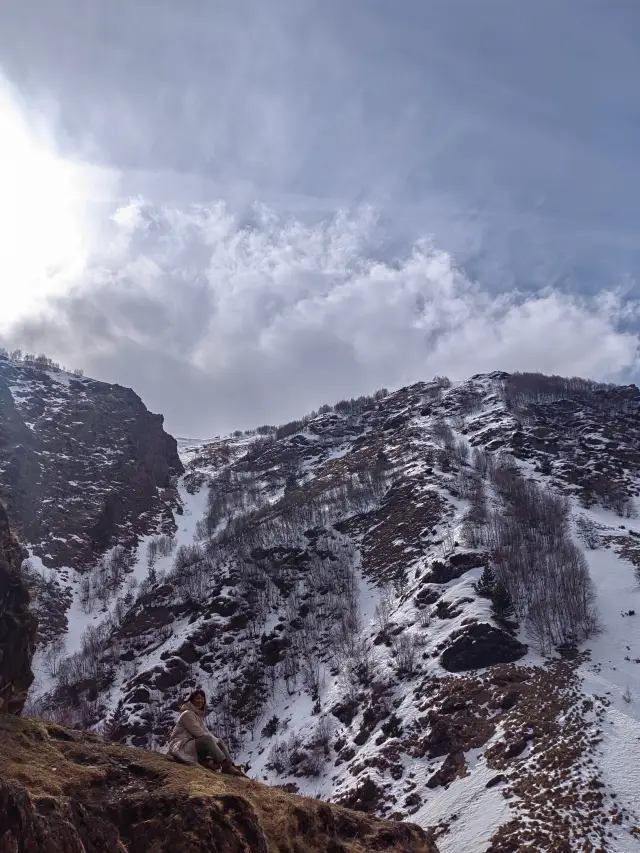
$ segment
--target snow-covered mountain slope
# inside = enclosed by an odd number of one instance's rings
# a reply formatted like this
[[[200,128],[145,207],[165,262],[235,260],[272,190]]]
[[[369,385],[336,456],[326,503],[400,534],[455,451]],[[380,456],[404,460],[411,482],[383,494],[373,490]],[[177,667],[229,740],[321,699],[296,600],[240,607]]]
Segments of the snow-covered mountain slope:
[[[210,695],[210,726],[232,743],[254,777],[387,816],[405,817],[436,830],[440,851],[640,850],[640,817],[636,799],[640,739],[640,524],[634,516],[640,466],[640,392],[636,389],[535,375],[493,373],[453,385],[444,378],[336,405],[292,424],[209,442],[178,442],[186,473],[176,483],[181,507],[174,536],[149,534],[121,570],[117,546],[92,572],[76,576],[66,649],[56,642],[40,650],[31,710],[141,746],[163,748],[182,695],[197,684]]]
[[[39,360],[15,361],[0,353],[0,497],[6,505],[13,525],[47,567],[58,569],[68,566],[88,569],[105,550],[118,544],[128,549],[134,546],[138,536],[155,529],[162,522],[170,533],[173,525],[172,507],[176,499],[172,479],[183,472],[174,439],[163,431],[163,416],[151,414],[132,390],[63,371],[41,356]]]

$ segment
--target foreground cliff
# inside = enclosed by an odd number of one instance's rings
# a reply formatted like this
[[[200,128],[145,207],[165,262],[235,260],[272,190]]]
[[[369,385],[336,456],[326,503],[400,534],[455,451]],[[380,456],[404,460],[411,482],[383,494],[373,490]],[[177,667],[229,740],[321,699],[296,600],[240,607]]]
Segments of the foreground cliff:
[[[10,530],[6,511],[0,502],[0,712],[12,714],[20,713],[24,704],[28,689],[33,680],[31,662],[34,652],[37,621],[28,611],[29,596],[19,571],[22,559],[21,547]]]
[[[170,531],[174,525],[172,509],[177,499],[173,478],[183,471],[174,439],[163,431],[163,416],[150,413],[133,390],[65,372],[50,364],[12,360],[0,354],[0,498],[5,502],[13,525],[29,548],[47,567],[81,569],[94,565],[99,555],[116,544],[130,550],[140,537],[156,530],[160,522]]]
[[[88,853],[194,853],[216,851],[235,853],[358,853],[369,851],[405,853],[438,853],[425,831],[411,825],[374,819],[333,805],[294,796],[249,780],[228,778],[203,769],[180,766],[156,753],[105,743],[94,735],[77,733],[52,725],[0,715],[0,851],[63,853],[82,850]]]

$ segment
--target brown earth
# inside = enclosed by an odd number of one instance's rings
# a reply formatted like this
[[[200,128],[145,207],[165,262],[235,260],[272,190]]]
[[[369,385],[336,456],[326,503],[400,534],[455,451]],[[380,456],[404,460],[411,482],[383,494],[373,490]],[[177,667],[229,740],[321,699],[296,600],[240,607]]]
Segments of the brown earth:
[[[205,769],[182,766],[157,753],[121,746],[101,740],[98,736],[0,714],[0,853],[81,853],[213,853],[365,853],[369,851],[396,853],[438,853],[427,832],[411,824],[380,820],[337,806],[289,794],[248,779],[229,778]]]

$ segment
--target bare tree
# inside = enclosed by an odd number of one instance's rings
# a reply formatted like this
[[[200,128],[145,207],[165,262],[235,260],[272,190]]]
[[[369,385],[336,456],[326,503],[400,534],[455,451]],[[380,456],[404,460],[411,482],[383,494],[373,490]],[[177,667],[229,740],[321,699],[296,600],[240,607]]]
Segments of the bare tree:
[[[412,634],[403,633],[395,637],[392,642],[392,649],[395,659],[397,673],[402,676],[412,677],[416,673],[417,655],[418,646]]]
[[[43,652],[43,665],[45,670],[52,678],[56,678],[58,674],[60,666],[64,658],[66,650],[66,645],[63,637],[55,637],[45,648]]]
[[[587,547],[593,550],[599,548],[601,543],[600,537],[596,523],[585,515],[581,515],[576,520],[576,529],[581,539]]]
[[[393,595],[392,588],[387,585],[382,587],[380,598],[375,609],[375,623],[377,628],[381,633],[386,634],[390,626],[391,618],[393,611]]]

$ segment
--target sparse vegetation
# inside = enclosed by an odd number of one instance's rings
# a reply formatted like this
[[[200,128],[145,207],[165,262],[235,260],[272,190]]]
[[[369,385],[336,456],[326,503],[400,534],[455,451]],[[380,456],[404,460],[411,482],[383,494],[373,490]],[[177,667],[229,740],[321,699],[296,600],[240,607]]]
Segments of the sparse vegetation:
[[[209,700],[209,725],[235,747],[253,749],[251,762],[308,792],[339,772],[348,782],[347,801],[404,816],[426,799],[423,787],[450,785],[465,772],[464,752],[481,748],[501,729],[490,755],[497,782],[511,793],[510,763],[529,750],[542,763],[560,761],[549,733],[559,734],[559,708],[545,705],[532,734],[526,729],[522,709],[542,702],[549,666],[526,670],[503,661],[522,660],[527,648],[517,641],[517,622],[545,655],[559,647],[564,661],[580,660],[579,644],[599,628],[593,588],[584,555],[571,539],[572,529],[590,550],[608,546],[609,540],[585,512],[570,515],[584,495],[585,474],[572,468],[551,408],[538,422],[539,407],[608,393],[607,387],[505,378],[501,375],[446,392],[449,383],[426,384],[322,408],[305,418],[277,427],[268,425],[218,441],[205,462],[190,462],[190,474],[209,486],[206,517],[198,524],[197,542],[180,545],[167,533],[150,540],[146,552],[149,575],[137,586],[128,584],[127,564],[112,572],[108,554],[89,582],[90,608],[109,606],[102,624],[92,624],[76,654],[65,658],[64,649],[47,664],[57,685],[55,701],[38,712],[73,725],[92,725],[117,739],[160,747],[181,697],[196,685],[205,684]],[[447,680],[434,675],[454,645],[463,649]],[[484,406],[488,394],[506,383],[509,415],[499,412],[499,393]],[[602,468],[609,483],[624,482],[603,453]],[[415,758],[425,765],[424,783],[407,772]],[[124,697],[116,708],[106,706],[110,684]],[[598,503],[604,504],[606,490],[595,476]],[[626,529],[614,538],[626,546],[633,538]],[[579,425],[588,442],[592,425]],[[304,707],[304,721],[291,709]],[[540,425],[530,439],[529,424]]]

